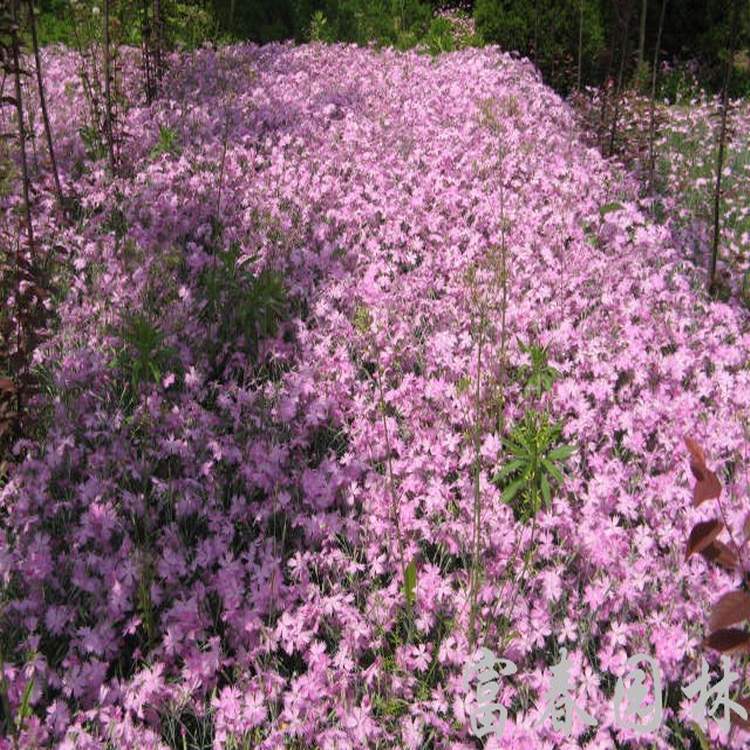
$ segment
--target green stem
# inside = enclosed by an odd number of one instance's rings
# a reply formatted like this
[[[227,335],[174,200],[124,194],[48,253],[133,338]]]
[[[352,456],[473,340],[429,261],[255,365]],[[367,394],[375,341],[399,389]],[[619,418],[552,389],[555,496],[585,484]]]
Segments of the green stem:
[[[402,587],[406,583],[406,568],[404,544],[400,526],[400,516],[395,491],[395,486],[391,456],[391,447],[385,409],[385,402],[381,371],[378,365],[376,380],[379,392],[379,405],[383,424],[386,447],[386,463],[388,479],[387,483],[391,504],[391,512],[396,531],[402,578]],[[412,606],[407,597],[407,605],[410,627],[412,619]]]
[[[516,586],[508,613],[508,628],[512,623],[512,617],[517,599],[520,592],[521,584],[526,574],[533,551],[536,532],[536,512],[532,519],[532,523],[531,534],[529,544],[529,548],[524,556],[524,564],[520,574],[516,581]],[[533,502],[533,507],[536,507],[538,502],[537,493],[534,491]],[[503,645],[505,645],[505,635],[503,638]]]
[[[473,521],[473,556],[471,574],[469,628],[469,644],[472,649],[476,641],[476,632],[477,600],[479,584],[479,572],[481,549],[481,438],[480,432],[482,352],[484,340],[484,316],[481,316],[479,324],[480,328],[477,350],[477,373],[475,393],[474,456],[474,498]]]

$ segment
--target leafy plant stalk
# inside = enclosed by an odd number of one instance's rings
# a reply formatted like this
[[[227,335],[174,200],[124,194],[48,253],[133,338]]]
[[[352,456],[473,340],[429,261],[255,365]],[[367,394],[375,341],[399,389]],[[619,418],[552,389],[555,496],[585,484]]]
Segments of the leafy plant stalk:
[[[750,539],[750,513],[746,516],[743,526],[743,545],[738,545],[731,528],[727,523],[721,499],[722,485],[715,473],[707,467],[705,453],[695,440],[686,436],[685,443],[690,455],[690,469],[695,480],[692,505],[697,507],[710,500],[717,500],[722,520],[714,518],[696,523],[691,530],[686,544],[685,561],[689,560],[693,555],[700,554],[706,561],[728,571],[742,573],[744,579],[741,587],[724,593],[712,608],[708,624],[708,635],[703,642],[703,646],[724,654],[741,654],[746,657],[750,652],[750,633],[741,626],[750,620],[750,595],[746,588],[746,577],[740,551]],[[744,690],[746,662],[743,662],[743,674],[736,701],[746,711],[750,713],[750,698],[741,697]],[[750,727],[748,719],[731,715],[732,726],[739,724],[746,729]],[[719,535],[727,529],[732,547],[719,540]]]

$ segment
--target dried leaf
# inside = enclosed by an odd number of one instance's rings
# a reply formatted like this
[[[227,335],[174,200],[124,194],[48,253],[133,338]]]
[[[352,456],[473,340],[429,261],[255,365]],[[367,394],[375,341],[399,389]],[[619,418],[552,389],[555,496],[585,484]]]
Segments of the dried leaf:
[[[0,392],[10,393],[11,394],[15,392],[15,386],[13,382],[10,378],[0,377]]]
[[[706,561],[714,563],[728,570],[733,570],[738,566],[739,562],[737,556],[734,551],[721,541],[717,540],[700,552]]]
[[[722,486],[714,472],[704,467],[704,479],[698,480],[694,488],[693,502],[693,506],[696,507],[708,500],[718,498],[721,493]]]
[[[750,594],[743,591],[732,591],[723,595],[714,606],[711,612],[709,623],[709,632],[714,632],[726,628],[741,622],[750,617]]]
[[[719,629],[703,641],[704,646],[718,651],[723,654],[746,654],[750,653],[750,633],[736,628]]]
[[[693,554],[701,552],[714,542],[724,527],[723,523],[716,518],[711,520],[697,523],[693,528],[690,534],[687,546],[685,560],[689,559]]]

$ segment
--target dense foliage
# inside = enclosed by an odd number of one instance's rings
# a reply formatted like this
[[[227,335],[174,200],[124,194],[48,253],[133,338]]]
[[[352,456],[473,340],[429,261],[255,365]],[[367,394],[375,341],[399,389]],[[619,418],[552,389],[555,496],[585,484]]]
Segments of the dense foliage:
[[[517,50],[533,59],[545,74],[546,79],[559,87],[569,87],[576,81],[579,50],[579,34],[582,42],[581,54],[585,62],[584,81],[602,78],[605,47],[605,23],[604,4],[597,0],[583,0],[580,4],[565,0],[555,0],[551,2],[537,2],[533,0],[476,0],[475,17],[478,32],[486,41],[500,44],[505,49]]]
[[[649,61],[656,42],[661,0],[584,0],[476,0],[472,2],[429,2],[425,0],[166,0],[161,0],[165,36],[170,43],[190,48],[205,42],[231,39],[264,42],[288,39],[353,42],[363,45],[373,42],[405,49],[420,46],[436,53],[469,44],[490,43],[527,55],[541,68],[547,82],[565,93],[577,84],[579,55],[583,83],[597,84],[614,73],[625,42],[628,74],[637,73],[635,62],[639,45],[640,15],[645,7],[643,51]],[[693,61],[698,67],[702,85],[716,91],[721,86],[721,56],[727,47],[733,0],[670,0],[661,47],[671,61]],[[76,33],[74,6],[102,5],[100,0],[39,0],[41,41],[74,44]],[[111,12],[118,19],[123,37],[136,44],[142,32],[142,16],[149,3],[110,0]],[[750,70],[741,59],[732,84],[733,95],[750,92]],[[739,0],[742,8],[737,49],[742,49],[750,39],[750,5]],[[455,20],[472,19],[477,26],[463,35],[463,43],[456,43]]]

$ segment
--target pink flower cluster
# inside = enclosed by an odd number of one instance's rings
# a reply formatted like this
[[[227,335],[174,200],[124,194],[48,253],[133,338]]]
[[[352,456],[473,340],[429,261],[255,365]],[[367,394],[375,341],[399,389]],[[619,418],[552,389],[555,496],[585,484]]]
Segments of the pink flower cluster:
[[[730,524],[742,524],[747,460],[743,424],[750,401],[747,318],[740,309],[705,299],[702,277],[668,231],[640,211],[631,181],[584,143],[572,109],[543,84],[531,66],[493,48],[432,57],[342,46],[246,45],[173,57],[162,97],[149,109],[134,97],[118,125],[124,138],[120,176],[113,180],[86,154],[79,132],[85,110],[74,54],[48,50],[45,61],[64,184],[80,191],[85,218],[66,230],[54,223],[39,122],[36,206],[40,244],[67,252],[57,323],[34,358],[47,384],[36,402],[42,436],[16,445],[17,462],[1,491],[0,576],[3,586],[4,674],[15,711],[30,679],[33,715],[25,723],[21,746],[163,748],[202,726],[216,749],[243,742],[254,748],[473,748],[461,673],[472,652],[467,640],[473,507],[473,390],[462,385],[477,378],[471,274],[505,238],[510,273],[507,317],[510,369],[525,362],[517,340],[544,344],[561,376],[544,403],[579,449],[566,482],[540,516],[533,558],[512,611],[514,549],[529,549],[529,526],[517,522],[490,479],[502,457],[497,426],[482,422],[483,579],[479,593],[481,642],[494,650],[508,632],[515,635],[503,654],[520,667],[500,696],[509,711],[502,748],[666,747],[687,730],[688,712],[673,695],[699,673],[704,612],[729,577],[683,556],[685,535],[702,511],[691,509],[681,438],[687,431],[710,449],[716,469],[725,467]],[[222,243],[237,242],[243,269],[280,273],[290,299],[284,320],[254,353],[229,340],[216,358],[216,325],[206,314],[201,272],[215,262],[215,221],[224,227]],[[629,653],[653,653],[670,688],[661,732],[640,740],[615,727],[610,700]],[[159,378],[142,383],[132,408],[123,399],[120,326],[127,315],[146,311],[156,322],[173,359]],[[595,730],[577,726],[570,741],[537,726],[552,664],[563,647],[568,650],[574,694],[601,722]],[[413,628],[404,628],[401,566],[386,464],[390,465],[405,556],[418,562]],[[536,403],[512,377],[506,387],[506,420],[511,424]],[[486,389],[500,360],[500,340],[485,343]],[[174,133],[177,149],[156,150],[160,127]],[[18,225],[11,199],[2,199],[7,228]],[[711,740],[728,742],[714,727]]]

